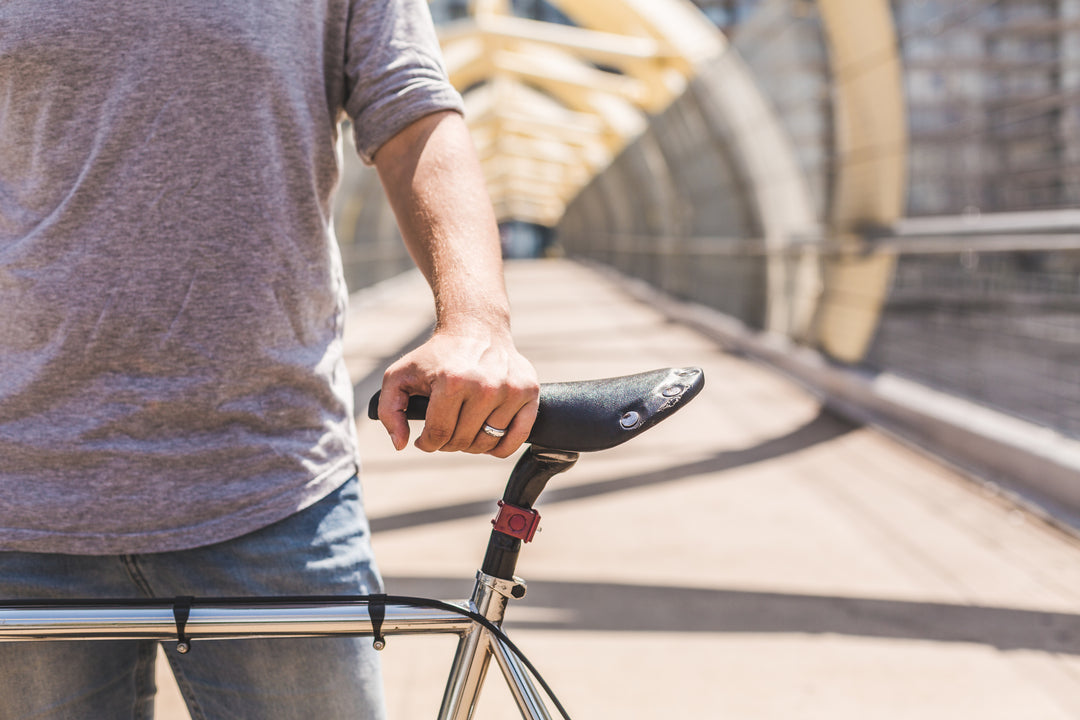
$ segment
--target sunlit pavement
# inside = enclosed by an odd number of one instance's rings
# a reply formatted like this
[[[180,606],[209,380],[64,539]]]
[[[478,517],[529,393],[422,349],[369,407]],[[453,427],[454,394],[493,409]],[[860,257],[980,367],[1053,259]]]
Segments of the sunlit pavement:
[[[613,281],[565,260],[512,264],[508,269],[518,344],[546,381],[606,377],[668,366],[697,365],[706,371],[706,390],[688,407],[634,442],[600,454],[584,454],[574,470],[555,479],[540,504],[543,532],[523,551],[518,573],[529,582],[529,597],[510,607],[508,629],[575,718],[875,718],[1051,720],[1080,717],[1080,544],[907,447],[821,409],[815,398],[776,373],[725,352],[711,341],[623,294]],[[395,452],[378,424],[360,420],[365,489],[378,553],[390,593],[463,597],[481,560],[495,507],[511,463],[484,457]],[[347,345],[351,372],[366,394],[387,363],[429,326],[431,306],[421,279],[411,276],[358,295],[350,314]],[[434,718],[453,647],[452,638],[391,638],[383,657],[392,719]],[[476,715],[482,720],[520,717],[494,667]],[[163,688],[158,718],[184,718],[170,687]]]

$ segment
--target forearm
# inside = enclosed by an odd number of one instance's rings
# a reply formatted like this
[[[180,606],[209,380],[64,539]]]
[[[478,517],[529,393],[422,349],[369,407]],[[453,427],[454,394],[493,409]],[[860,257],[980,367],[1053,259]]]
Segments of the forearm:
[[[384,376],[379,415],[399,450],[404,447],[410,434],[403,411],[411,394],[430,396],[424,429],[415,445],[424,450],[463,450],[507,457],[525,441],[537,411],[538,384],[534,368],[517,352],[511,335],[509,305],[503,279],[498,230],[481,169],[464,122],[458,114],[446,113],[421,119],[390,140],[375,155],[375,163],[409,251],[431,285],[436,304],[437,330],[429,341],[390,366]]]
[[[421,119],[390,140],[375,154],[375,163],[410,254],[431,285],[435,300],[438,329],[453,332],[468,332],[478,324],[487,325],[482,330],[509,331],[509,307],[502,277],[501,253],[496,221],[487,192],[481,167],[473,149],[470,135],[462,117],[452,112],[432,115]]]

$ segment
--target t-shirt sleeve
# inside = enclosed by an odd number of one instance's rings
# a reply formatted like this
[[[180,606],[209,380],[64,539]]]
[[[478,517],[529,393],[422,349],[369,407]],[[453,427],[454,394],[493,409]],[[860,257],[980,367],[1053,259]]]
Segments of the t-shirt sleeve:
[[[348,26],[345,64],[346,96],[345,109],[353,122],[356,145],[361,159],[370,164],[377,149],[398,132],[425,115],[444,110],[464,111],[461,96],[449,82],[426,0],[351,0]]]

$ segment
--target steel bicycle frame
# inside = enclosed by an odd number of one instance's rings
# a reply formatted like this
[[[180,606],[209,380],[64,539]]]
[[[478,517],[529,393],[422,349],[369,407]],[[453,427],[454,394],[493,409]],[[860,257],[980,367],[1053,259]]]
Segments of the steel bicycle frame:
[[[307,602],[260,600],[248,606],[202,600],[187,610],[182,629],[178,625],[175,606],[159,603],[106,606],[89,602],[84,606],[38,604],[25,606],[0,606],[0,642],[11,641],[105,640],[132,639],[175,641],[256,638],[321,637],[340,635],[395,635],[458,634],[458,645],[437,720],[468,720],[473,715],[491,658],[495,657],[524,720],[553,720],[542,695],[538,692],[521,660],[498,638],[474,620],[449,609],[412,607],[388,604],[381,610],[379,620],[373,620],[369,605],[344,602]],[[510,599],[524,597],[524,583],[518,579],[509,582],[480,572],[478,572],[471,599],[450,603],[480,615],[500,626]]]

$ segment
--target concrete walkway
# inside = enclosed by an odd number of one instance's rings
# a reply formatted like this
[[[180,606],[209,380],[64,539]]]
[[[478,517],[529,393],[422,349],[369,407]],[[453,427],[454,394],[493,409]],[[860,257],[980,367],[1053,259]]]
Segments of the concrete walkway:
[[[1080,717],[1080,543],[873,429],[858,427],[823,410],[813,396],[779,375],[724,351],[713,342],[625,295],[611,280],[566,261],[542,261],[508,267],[518,343],[546,381],[611,376],[667,366],[698,365],[706,371],[707,389],[683,411],[634,442],[601,454],[583,455],[576,469],[557,479],[539,504],[544,530],[523,553],[518,573],[529,581],[529,597],[510,609],[509,631],[557,691],[574,718],[732,718],[760,720],[810,718],[1061,720]],[[467,595],[510,463],[484,457],[428,456],[412,448],[397,455],[378,425],[361,421],[360,436],[365,456],[365,491],[389,592],[455,597]],[[348,348],[351,372],[366,394],[383,366],[430,324],[430,301],[419,278],[411,275],[359,296],[351,311]],[[453,638],[391,638],[384,654],[391,715],[395,720],[435,717]],[[496,672],[481,701],[479,720],[519,717]],[[185,717],[164,692],[158,718]]]

